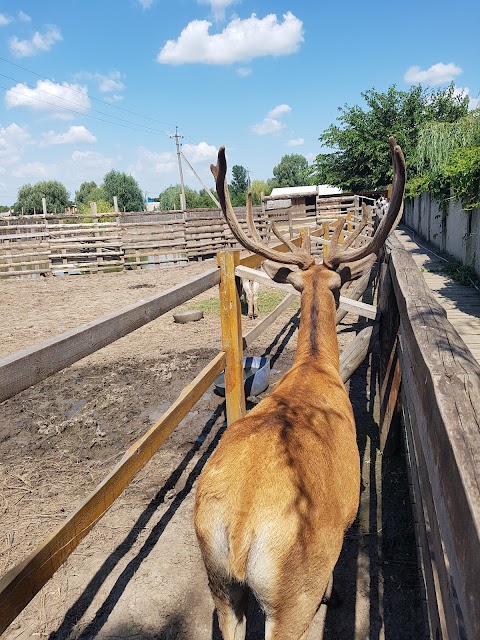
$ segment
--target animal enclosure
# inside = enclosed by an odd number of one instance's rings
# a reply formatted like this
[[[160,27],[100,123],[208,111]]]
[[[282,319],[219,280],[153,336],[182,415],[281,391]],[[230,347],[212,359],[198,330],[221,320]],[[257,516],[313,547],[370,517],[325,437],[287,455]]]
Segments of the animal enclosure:
[[[420,301],[429,299],[426,291],[419,292],[406,257],[395,247],[388,251],[382,273],[378,304],[383,318],[389,318],[393,295],[399,307],[401,322],[401,352],[394,338],[398,332],[392,319],[380,326],[380,341],[391,346],[389,350],[382,347],[382,353],[395,354],[385,362],[382,389],[382,411],[384,417],[381,435],[383,447],[392,447],[402,431],[393,431],[397,397],[404,397],[403,415],[415,416],[416,426],[406,430],[412,464],[412,486],[416,487],[417,505],[428,518],[428,526],[419,527],[419,539],[422,544],[422,568],[425,578],[431,637],[447,638],[454,628],[477,629],[478,599],[465,599],[465,589],[476,595],[479,587],[472,581],[475,576],[478,546],[476,515],[469,507],[477,500],[471,482],[476,472],[467,458],[462,459],[462,470],[458,456],[459,435],[464,436],[464,428],[457,418],[438,409],[435,421],[436,435],[429,433],[432,421],[424,419],[419,411],[432,410],[431,398],[445,393],[444,377],[440,364],[447,362],[443,355],[433,370],[432,382],[421,402],[407,394],[420,387],[418,376],[427,375],[432,354],[432,328],[445,334],[435,333],[435,345],[454,345],[452,358],[461,360],[463,388],[471,388],[477,371],[460,343],[452,342],[454,335],[437,310],[427,313],[418,308]],[[172,405],[145,439],[131,447],[120,464],[104,480],[97,493],[84,502],[82,515],[72,514],[66,524],[81,533],[72,537],[67,528],[29,559],[27,565],[15,568],[2,579],[0,594],[3,629],[47,578],[49,573],[91,528],[130,476],[124,468],[136,469],[134,460],[143,463],[169,431],[190,411],[194,399],[210,385],[217,371],[223,368],[223,355],[219,354],[203,370]],[[3,399],[10,397],[63,367],[127,333],[199,292],[217,284],[221,277],[215,267],[189,283],[187,287],[180,287],[97,322],[43,345],[42,349],[30,349],[0,362],[0,376]],[[465,424],[472,426],[472,408],[468,406],[468,394],[459,387],[455,405]],[[452,454],[448,469],[455,468],[455,484],[449,488],[442,477],[443,461],[435,453],[439,448]],[[365,353],[372,347],[375,333],[372,326],[357,344]],[[354,348],[344,354],[344,369],[346,374],[360,351]],[[256,327],[239,343],[246,347],[261,333]],[[325,229],[322,224],[318,245],[319,251],[329,247]],[[231,400],[232,410],[242,411],[238,383],[237,391]],[[258,259],[250,257],[242,260],[242,268],[252,268],[258,264]],[[454,494],[459,512],[452,513],[450,501],[446,509],[444,501]],[[355,220],[345,218],[345,234],[349,233],[348,225],[355,226]],[[345,296],[360,297],[359,290],[353,287]],[[462,526],[462,535],[452,536],[454,526]],[[418,502],[420,485],[426,504]],[[442,564],[438,564],[439,549],[444,553]],[[407,358],[415,357],[415,366],[408,365]],[[235,362],[241,352],[237,341]],[[465,530],[470,533],[467,539],[462,536]],[[238,327],[231,332],[238,337]],[[392,288],[385,273],[392,279]],[[400,391],[400,372],[403,383]],[[448,380],[452,370],[447,369]]]
[[[12,217],[0,217],[0,277],[76,274],[94,272],[147,268],[186,264],[189,260],[212,256],[219,250],[239,247],[220,211],[207,209],[178,212],[88,214],[52,214]],[[300,228],[316,228],[325,216],[334,219],[336,214],[349,212],[353,216],[359,214],[359,199],[354,197],[337,198],[323,202],[317,216],[306,217],[307,211],[295,208],[265,211],[262,207],[255,207],[255,221],[262,237],[267,240],[271,237],[270,222],[274,220],[287,227],[291,238],[298,233]],[[238,212],[241,223],[245,225],[245,209],[240,208]]]

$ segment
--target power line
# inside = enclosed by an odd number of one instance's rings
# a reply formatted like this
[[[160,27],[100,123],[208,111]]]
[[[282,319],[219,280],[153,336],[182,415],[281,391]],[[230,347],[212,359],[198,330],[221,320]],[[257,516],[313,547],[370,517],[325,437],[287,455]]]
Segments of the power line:
[[[78,102],[73,101],[61,96],[59,96],[44,90],[32,87],[26,83],[1,73],[0,76],[18,83],[33,91],[37,91],[79,107],[86,108],[85,106]],[[123,118],[100,111],[91,107],[88,107],[89,110],[111,118],[125,122],[131,125],[142,127],[156,133],[161,133],[164,135],[170,135],[166,132],[153,129],[149,127],[144,127],[144,125],[139,125]],[[26,95],[13,89],[9,89],[10,91],[24,95]],[[88,97],[88,94],[76,91],[75,92]],[[35,97],[30,96],[26,96],[27,98],[36,99]],[[61,105],[55,105],[61,108],[65,108]]]
[[[171,123],[127,109],[98,98],[89,94],[88,97],[92,100],[99,102],[111,108],[113,108],[160,124],[167,125],[173,128],[175,125]],[[51,79],[28,68],[0,56],[0,61],[4,62],[47,81],[53,82]],[[190,140],[196,145],[200,144],[200,142],[189,135],[185,129],[179,127],[179,130],[182,131],[185,137]],[[97,110],[90,108],[91,110],[116,119],[124,120],[113,115],[105,114]],[[69,90],[83,96],[86,94],[69,86]],[[12,80],[21,84],[26,84],[21,81],[10,78]],[[129,123],[137,126],[147,128],[140,124],[135,123]],[[167,132],[161,131],[161,135],[169,135]],[[158,133],[159,130],[151,129],[152,132]],[[60,98],[68,102],[74,102],[64,98]],[[0,74],[4,77],[9,77],[3,74]],[[38,91],[43,91],[38,89],[34,89]],[[130,122],[127,119],[125,122]],[[44,91],[42,93],[49,93]]]
[[[93,96],[89,96],[91,99],[106,105],[107,106],[129,113],[133,115],[173,127],[175,126],[174,124],[167,122],[129,110],[101,99]],[[52,82],[51,79],[23,66],[17,64],[7,59],[0,57],[0,61],[2,61],[28,72],[44,80]],[[71,91],[84,95],[81,91],[71,88]]]
[[[109,120],[107,120],[71,109],[67,107],[42,100],[33,96],[29,96],[30,99],[58,108],[86,117],[117,126],[144,133],[157,133],[168,136],[167,132],[156,130],[133,123],[134,127],[125,125]],[[0,84],[0,88],[4,89],[25,97],[25,94],[6,87]]]

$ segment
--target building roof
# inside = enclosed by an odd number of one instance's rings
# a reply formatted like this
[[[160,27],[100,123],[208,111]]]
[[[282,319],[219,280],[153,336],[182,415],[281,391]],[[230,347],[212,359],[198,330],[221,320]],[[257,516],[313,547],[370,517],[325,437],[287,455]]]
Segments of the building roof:
[[[303,186],[280,188],[274,188],[268,198],[274,199],[281,198],[288,198],[295,197],[338,194],[342,193],[341,189],[328,185],[312,185],[310,186]]]

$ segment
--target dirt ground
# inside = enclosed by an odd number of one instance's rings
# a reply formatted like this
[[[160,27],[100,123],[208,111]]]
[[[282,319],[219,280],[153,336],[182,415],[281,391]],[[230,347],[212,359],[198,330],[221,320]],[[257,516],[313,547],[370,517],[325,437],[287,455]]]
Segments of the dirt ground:
[[[176,325],[171,312],[0,405],[0,576],[27,555],[69,514],[104,477],[126,449],[155,422],[181,390],[220,350],[220,326],[217,312],[206,312],[202,321]],[[195,481],[225,428],[224,402],[210,389],[82,543],[4,634],[7,640],[47,637],[51,639],[132,638],[139,640],[219,640],[220,636],[193,530],[192,515]],[[309,637],[331,639],[423,639],[422,606],[406,470],[402,452],[384,459],[378,449],[376,355],[369,366],[365,362],[350,381],[350,394],[356,416],[363,477],[362,501],[358,518],[347,535],[334,580],[344,602],[336,609],[320,607]],[[0,356],[22,349],[177,284],[214,265],[209,261],[183,267],[79,276],[0,281],[0,319],[3,337]],[[271,356],[272,384],[292,365],[299,319],[298,305],[293,305],[259,338],[246,354]],[[339,327],[339,343],[344,346],[363,325],[349,314]],[[262,616],[252,603],[254,614],[246,635],[249,640],[262,637]],[[213,298],[217,292],[211,289],[197,299]],[[244,330],[252,329],[256,321],[244,320]]]

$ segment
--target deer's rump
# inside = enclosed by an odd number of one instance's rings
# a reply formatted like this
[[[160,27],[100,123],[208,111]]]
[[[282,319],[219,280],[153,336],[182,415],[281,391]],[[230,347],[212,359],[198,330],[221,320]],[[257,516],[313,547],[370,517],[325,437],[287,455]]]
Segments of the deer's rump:
[[[229,427],[199,480],[195,512],[195,525],[204,560],[211,570],[225,579],[247,584],[263,604],[273,601],[280,587],[295,590],[299,574],[303,580],[327,580],[338,558],[345,530],[353,521],[358,507],[360,478],[358,453],[353,426],[346,422],[342,438],[338,430],[323,437],[312,429],[312,433],[286,433],[284,423],[270,421],[266,427],[252,432],[249,417]],[[345,451],[342,462],[338,464],[339,447]]]

